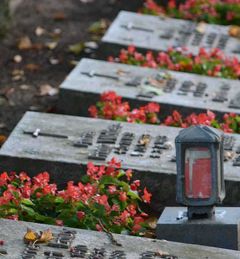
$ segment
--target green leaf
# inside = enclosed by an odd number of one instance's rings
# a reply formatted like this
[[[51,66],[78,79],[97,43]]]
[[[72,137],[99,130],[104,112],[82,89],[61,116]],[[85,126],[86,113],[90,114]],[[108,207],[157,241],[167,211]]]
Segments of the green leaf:
[[[34,211],[35,210],[22,204],[20,205],[22,206],[20,206],[23,211],[27,212],[30,216],[33,216],[37,213]]]
[[[59,203],[58,204],[64,203],[64,199],[61,197],[57,197],[56,196],[55,203]]]
[[[69,45],[68,50],[76,55],[82,54],[81,53],[84,49],[85,48],[85,44],[82,42],[80,42],[75,44]]]
[[[127,195],[132,199],[137,200],[141,200],[141,199],[137,193],[132,191],[130,191],[126,193],[128,194]]]
[[[23,204],[27,206],[34,206],[34,203],[29,199],[24,199],[20,202]]]
[[[111,176],[103,176],[100,181],[100,184],[106,185],[107,184],[112,184],[119,185],[121,183],[118,179],[114,178]]]
[[[82,182],[84,183],[88,183],[90,181],[90,177],[87,175],[83,175],[81,179]]]

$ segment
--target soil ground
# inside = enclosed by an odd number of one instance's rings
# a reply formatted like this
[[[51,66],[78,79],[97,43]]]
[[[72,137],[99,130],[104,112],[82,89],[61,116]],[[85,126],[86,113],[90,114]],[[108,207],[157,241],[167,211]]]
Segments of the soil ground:
[[[73,54],[68,51],[69,45],[92,40],[87,28],[94,22],[98,21],[102,18],[112,21],[120,10],[129,10],[136,11],[141,4],[141,1],[135,0],[76,0],[43,0],[39,1],[33,0],[23,0],[15,12],[12,18],[12,23],[8,33],[5,38],[0,44],[0,135],[9,135],[13,128],[21,118],[25,111],[30,110],[45,112],[52,112],[57,102],[58,95],[49,96],[48,94],[42,93],[43,96],[39,96],[42,85],[47,84],[57,89],[59,85],[73,68],[72,61],[79,61],[82,56]],[[19,39],[26,36],[31,40],[32,47],[25,50],[19,50]],[[39,35],[42,28],[46,31],[40,36],[36,35],[36,27],[40,27]],[[48,42],[52,43],[57,42],[57,46],[44,47]],[[22,60],[20,63],[18,57],[14,59],[15,55],[20,55]],[[60,63],[55,64],[54,60]]]

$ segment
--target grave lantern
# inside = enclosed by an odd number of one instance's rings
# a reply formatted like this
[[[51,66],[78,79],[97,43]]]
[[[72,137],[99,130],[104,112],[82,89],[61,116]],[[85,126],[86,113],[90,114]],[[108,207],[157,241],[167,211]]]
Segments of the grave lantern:
[[[181,130],[179,134],[175,139],[176,149],[177,173],[177,201],[182,204],[188,207],[187,215],[190,220],[195,217],[204,216],[211,217],[214,213],[214,204],[220,204],[225,196],[225,191],[223,169],[223,134],[219,131],[210,127],[201,125],[197,125]]]

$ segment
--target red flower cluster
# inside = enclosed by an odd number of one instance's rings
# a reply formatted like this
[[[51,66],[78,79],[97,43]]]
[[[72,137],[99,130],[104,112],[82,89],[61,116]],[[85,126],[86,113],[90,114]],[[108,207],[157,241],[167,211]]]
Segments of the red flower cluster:
[[[205,113],[196,114],[194,113],[191,114],[185,118],[182,118],[182,116],[179,112],[175,110],[173,113],[164,120],[164,125],[169,126],[186,128],[192,125],[197,125],[201,124],[211,126],[213,127],[222,129],[224,132],[229,133],[240,133],[240,116],[239,116],[235,114],[225,114],[223,118],[222,122],[220,122],[216,120],[216,116],[213,112],[209,111]]]
[[[56,184],[49,184],[49,175],[47,172],[41,173],[31,179],[25,172],[21,172],[18,176],[15,172],[8,174],[5,172],[0,175],[0,187],[2,190],[2,194],[0,197],[0,206],[7,204],[11,202],[17,205],[19,204],[19,200],[24,199],[29,199],[31,195],[39,198],[43,196],[48,194],[55,195],[57,188]]]
[[[99,101],[96,106],[90,106],[89,111],[91,116],[100,118],[131,122],[140,123],[152,123],[156,124],[159,122],[158,115],[160,111],[160,105],[155,103],[150,103],[138,109],[134,109],[131,111],[129,111],[129,106],[128,102],[124,102],[124,106],[128,106],[128,114],[121,115],[115,113],[122,104],[122,98],[114,92],[106,92],[102,94],[100,103]],[[221,121],[218,121],[215,114],[210,111],[203,113],[197,114],[193,113],[188,116],[184,118],[182,116],[176,109],[173,113],[165,118],[161,118],[163,122],[162,124],[167,126],[180,127],[185,128],[194,125],[202,124],[222,129],[224,132],[233,133],[240,133],[240,116],[233,113],[227,114],[224,115]],[[102,107],[108,107],[109,112],[103,112]],[[105,98],[110,94],[111,98]],[[135,118],[133,118],[133,114],[137,114]],[[142,112],[143,116],[140,116],[140,112]],[[91,113],[94,108],[95,112]],[[111,116],[107,115],[111,114]]]
[[[95,105],[89,106],[89,112],[92,117],[97,118],[95,117],[122,121],[142,123],[148,123],[155,124],[159,122],[156,113],[160,112],[160,106],[155,103],[150,103],[137,109],[130,110],[130,106],[128,102],[123,102],[122,97],[117,95],[114,91],[109,91],[103,93],[99,102]]]
[[[185,48],[170,48],[165,52],[160,52],[156,55],[151,51],[149,51],[145,54],[138,52],[134,46],[129,46],[128,49],[122,49],[118,58],[109,57],[110,62],[114,61],[126,64],[135,65],[146,67],[155,68],[163,68],[171,70],[193,73],[210,76],[226,78],[232,79],[236,79],[240,78],[240,61],[235,57],[226,57],[222,51],[218,49],[213,49],[207,52],[204,48],[200,48],[199,53],[195,56],[191,53]]]
[[[182,3],[177,5],[175,0],[169,0],[167,7],[163,7],[161,1],[153,0],[144,0],[144,7],[140,11],[146,14],[159,15],[167,15],[172,17],[192,20],[201,21],[205,21],[209,23],[224,24],[222,25],[233,24],[240,25],[240,0],[187,0]]]
[[[139,180],[133,181],[130,185],[132,174],[131,170],[123,171],[121,168],[121,163],[113,158],[108,164],[108,166],[96,166],[90,162],[87,167],[87,173],[84,177],[83,181],[75,184],[72,181],[68,182],[66,189],[58,191],[56,184],[51,184],[48,172],[41,173],[32,178],[23,172],[18,175],[14,173],[9,174],[5,172],[0,175],[0,217],[18,220],[22,220],[75,227],[100,230],[106,229],[113,232],[120,233],[124,230],[134,234],[143,233],[147,229],[148,225],[145,220],[148,215],[142,212],[139,208],[139,201],[149,203],[151,199],[151,195],[145,188],[141,192]]]

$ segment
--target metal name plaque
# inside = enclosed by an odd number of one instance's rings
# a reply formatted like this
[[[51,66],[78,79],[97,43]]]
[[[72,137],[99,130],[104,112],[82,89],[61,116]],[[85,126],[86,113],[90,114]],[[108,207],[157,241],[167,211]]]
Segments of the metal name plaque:
[[[118,49],[125,46],[132,45],[142,49],[147,49],[155,51],[163,50],[164,51],[171,47],[186,47],[195,54],[197,54],[201,46],[207,49],[218,48],[228,55],[240,57],[240,43],[239,39],[229,36],[229,26],[213,25],[204,23],[200,24],[190,21],[165,17],[161,17],[130,12],[125,11],[121,11],[102,39],[102,43],[109,45],[108,51],[114,52],[113,45]]]
[[[0,167],[2,171],[26,171],[32,176],[44,171],[48,171],[51,175],[51,179],[61,187],[65,186],[69,180],[79,181],[81,175],[85,174],[86,165],[90,160],[99,165],[103,164],[115,157],[121,161],[124,169],[134,169],[134,178],[142,180],[142,187],[146,186],[153,193],[152,205],[154,209],[159,210],[165,204],[169,205],[176,204],[175,200],[176,194],[175,186],[176,182],[176,174],[175,151],[174,141],[180,130],[179,128],[138,124],[124,123],[120,123],[108,120],[94,119],[70,116],[39,113],[31,112],[27,112],[12,133],[0,150]],[[224,148],[226,153],[224,166],[227,194],[225,200],[226,204],[238,204],[240,196],[240,135],[234,134],[228,134],[225,138]]]
[[[236,259],[240,257],[240,252],[236,251],[204,246],[184,244],[146,238],[123,235],[110,235],[106,233],[79,229],[60,227],[34,223],[0,219],[0,234],[4,244],[0,249],[1,255],[7,259],[62,259],[78,258],[91,259],[166,259],[190,259],[201,258],[222,259],[227,258]],[[28,245],[23,243],[23,238],[28,228],[36,232],[48,230],[53,233],[53,240],[46,244],[40,244]],[[117,245],[112,241],[116,241]]]
[[[164,70],[139,67],[89,59],[82,59],[60,86],[60,98],[58,108],[62,113],[75,115],[88,116],[88,107],[99,100],[99,95],[105,91],[114,91],[135,106],[143,105],[150,101],[161,104],[161,114],[164,116],[169,115],[172,110],[176,109],[185,114],[189,113],[189,109],[193,112],[205,111],[209,109],[218,113],[232,112],[236,113],[240,113],[240,82],[237,80],[220,79],[206,76],[200,76],[193,74]]]

